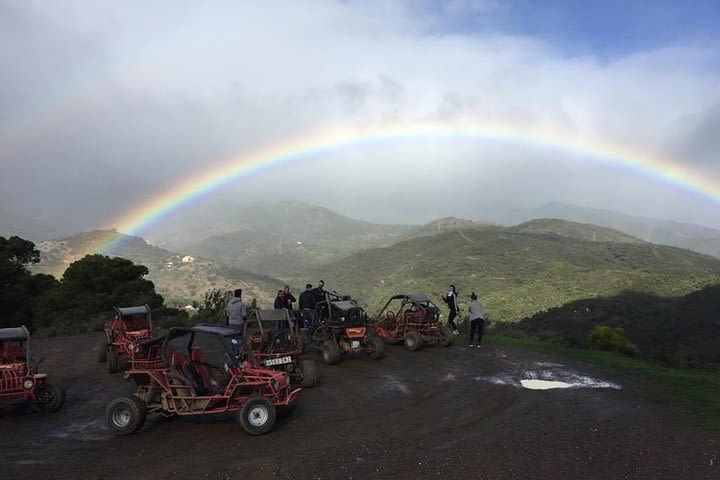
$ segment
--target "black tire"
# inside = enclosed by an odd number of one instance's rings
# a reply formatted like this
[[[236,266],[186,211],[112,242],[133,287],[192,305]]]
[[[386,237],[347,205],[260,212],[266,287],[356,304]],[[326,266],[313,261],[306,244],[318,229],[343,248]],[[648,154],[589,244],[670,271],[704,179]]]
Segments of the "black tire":
[[[341,358],[341,351],[338,345],[334,340],[330,340],[323,343],[322,350],[322,357],[326,364],[331,365],[337,364]]]
[[[296,410],[297,402],[298,401],[294,401],[293,403],[287,406],[279,406],[275,407],[276,409],[276,413],[278,417],[285,417],[289,416]]]
[[[106,410],[106,421],[109,429],[116,435],[129,435],[139,430],[143,425],[146,419],[147,411],[145,404],[139,399],[134,397],[123,397],[117,398],[110,402]]]
[[[106,342],[104,341],[100,341],[97,346],[98,351],[97,354],[97,359],[98,363],[105,363],[107,360],[108,346]]]
[[[443,338],[440,343],[441,347],[446,347],[451,346],[454,342],[455,335],[451,329],[446,325],[440,325],[440,331]]]
[[[423,347],[424,341],[422,335],[417,331],[411,331],[407,332],[404,338],[404,344],[407,349],[411,351],[415,351],[419,350]]]
[[[252,396],[244,403],[238,414],[238,420],[245,432],[251,435],[261,435],[267,433],[274,425],[276,418],[276,407],[266,398],[258,396]]]
[[[308,341],[306,336],[304,333],[300,332],[297,337],[297,347],[300,354],[304,353],[306,349]]]
[[[301,384],[301,388],[311,388],[315,386],[317,382],[317,368],[314,360],[302,360],[301,364],[302,366],[303,378]]]
[[[369,344],[370,350],[369,355],[371,359],[380,359],[384,357],[384,343],[379,337],[373,336],[369,340]]]
[[[63,389],[56,385],[47,383],[38,387],[38,391],[36,395],[35,402],[37,408],[41,411],[49,413],[55,412],[61,408],[65,400],[65,393]]]
[[[118,371],[118,362],[117,355],[112,349],[108,347],[107,354],[107,369],[108,373],[113,374]]]

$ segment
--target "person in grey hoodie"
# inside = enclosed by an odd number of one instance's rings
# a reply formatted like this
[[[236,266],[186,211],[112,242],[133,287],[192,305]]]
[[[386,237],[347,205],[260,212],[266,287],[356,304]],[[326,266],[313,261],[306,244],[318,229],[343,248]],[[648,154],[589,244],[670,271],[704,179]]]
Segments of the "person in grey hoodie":
[[[470,330],[469,347],[482,347],[482,342],[485,319],[485,315],[483,311],[482,306],[478,300],[477,295],[473,292],[471,295],[471,300],[468,305],[468,310],[470,314],[469,320],[470,322]],[[473,344],[473,340],[477,331],[477,344]]]
[[[234,297],[230,299],[227,305],[227,310],[228,324],[242,326],[245,320],[247,314],[246,310],[246,306],[241,297],[242,295],[242,289],[236,289],[234,292]]]

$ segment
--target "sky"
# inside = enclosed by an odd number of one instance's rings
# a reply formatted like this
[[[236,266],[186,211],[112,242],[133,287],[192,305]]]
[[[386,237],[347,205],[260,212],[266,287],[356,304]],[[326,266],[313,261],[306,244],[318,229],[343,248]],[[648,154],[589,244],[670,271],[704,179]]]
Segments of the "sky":
[[[0,209],[78,230],[111,226],[120,216],[165,190],[234,158],[337,128],[373,128],[417,122],[480,122],[548,129],[580,138],[588,136],[671,160],[673,164],[720,186],[720,24],[720,2],[701,0],[691,2],[651,1],[410,0],[141,2],[0,0]],[[557,149],[489,140],[418,138],[330,150],[231,182],[216,194],[231,201],[296,200],[318,204],[357,218],[392,223],[417,223],[448,215],[485,220],[513,208],[528,208],[555,201],[720,227],[719,202],[614,164]]]

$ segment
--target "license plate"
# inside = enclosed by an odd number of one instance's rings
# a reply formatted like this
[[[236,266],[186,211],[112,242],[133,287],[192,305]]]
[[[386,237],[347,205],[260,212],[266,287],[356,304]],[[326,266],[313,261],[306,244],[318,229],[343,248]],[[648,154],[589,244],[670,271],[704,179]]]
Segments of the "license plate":
[[[273,359],[269,359],[264,362],[265,366],[269,366],[280,365],[290,363],[292,362],[292,358],[289,356],[284,356],[286,357],[282,357]]]
[[[359,348],[360,344],[360,341],[356,340],[352,340],[354,341],[351,341],[351,348],[356,349],[354,348]]]

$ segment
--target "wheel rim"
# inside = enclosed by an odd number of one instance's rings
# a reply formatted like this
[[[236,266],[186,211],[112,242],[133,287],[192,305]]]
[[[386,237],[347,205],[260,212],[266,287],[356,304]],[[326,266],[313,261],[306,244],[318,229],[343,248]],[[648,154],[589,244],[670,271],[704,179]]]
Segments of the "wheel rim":
[[[251,425],[255,427],[260,427],[264,425],[268,421],[269,415],[268,409],[264,406],[258,405],[250,409],[248,413],[248,420]]]
[[[131,416],[129,409],[125,408],[118,408],[113,412],[112,416],[112,420],[114,425],[120,428],[124,428],[128,426],[130,422]]]
[[[47,405],[51,403],[54,399],[55,397],[52,392],[48,389],[44,389],[37,395],[37,399],[40,404]]]

